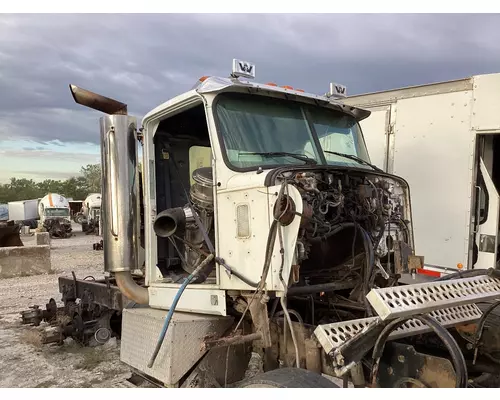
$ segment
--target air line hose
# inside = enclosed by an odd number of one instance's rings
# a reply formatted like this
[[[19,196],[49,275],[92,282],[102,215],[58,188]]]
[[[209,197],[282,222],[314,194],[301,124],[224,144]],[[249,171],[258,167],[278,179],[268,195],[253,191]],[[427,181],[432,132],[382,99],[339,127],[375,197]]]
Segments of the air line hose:
[[[213,260],[214,256],[215,255],[211,254],[188,276],[180,287],[174,298],[171,306],[167,315],[161,332],[157,342],[156,346],[148,364],[148,368],[152,368],[159,352],[162,344],[166,335],[168,328],[176,307],[185,289],[188,285],[197,275],[206,264]]]

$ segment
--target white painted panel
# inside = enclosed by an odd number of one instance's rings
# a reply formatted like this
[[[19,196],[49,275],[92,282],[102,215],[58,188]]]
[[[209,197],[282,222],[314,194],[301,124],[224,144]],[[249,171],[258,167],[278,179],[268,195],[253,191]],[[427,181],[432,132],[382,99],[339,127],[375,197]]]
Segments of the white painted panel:
[[[202,288],[202,285],[189,285],[184,291],[176,307],[176,311],[218,315],[226,316],[226,304],[225,291],[216,289]],[[180,285],[173,287],[175,285],[169,284],[154,283],[149,288],[149,307],[168,310],[171,305]]]
[[[471,101],[471,92],[455,92],[453,93],[399,100],[397,106],[398,113],[395,126],[394,173],[406,179],[410,186],[411,193],[416,253],[424,256],[425,264],[456,268],[457,262],[467,266],[468,244],[468,231],[471,189],[471,174],[470,161],[473,150],[474,136],[470,129]]]
[[[268,188],[262,187],[248,188],[233,190],[219,190],[217,194],[217,210],[219,221],[219,228],[218,253],[229,265],[254,283],[260,282],[264,264],[266,246],[272,221],[272,212],[276,198],[276,194],[280,189],[280,185]],[[282,274],[287,284],[294,253],[300,221],[300,218],[295,218],[293,222],[282,230],[285,253],[284,264]],[[283,290],[279,278],[281,262],[279,239],[277,235],[269,273],[266,280],[267,290]],[[238,237],[237,230],[237,207],[245,204],[249,206],[250,237]],[[220,289],[249,290],[254,289],[233,275],[230,278],[221,266],[219,270]],[[289,186],[289,195],[295,202],[297,212],[302,213],[302,201],[299,192],[294,187]]]
[[[473,128],[476,130],[500,130],[500,74],[491,74],[487,75],[483,75],[475,76],[473,85],[474,97],[472,123]]]
[[[233,190],[217,190],[217,215],[219,224],[218,235],[218,254],[230,266],[253,282],[257,282],[260,280],[264,259],[264,255],[270,223],[268,209],[268,200],[267,187],[256,187]],[[237,205],[248,204],[250,209],[250,238],[237,238]],[[222,266],[219,270],[219,280],[221,288],[243,289],[252,290],[253,288],[234,276],[229,277]],[[270,277],[268,279],[271,285]]]
[[[384,170],[385,170],[387,145],[387,137],[388,117],[390,110],[390,106],[386,106],[382,108],[371,110],[372,112],[368,118],[360,122],[360,124],[371,161],[371,163]]]

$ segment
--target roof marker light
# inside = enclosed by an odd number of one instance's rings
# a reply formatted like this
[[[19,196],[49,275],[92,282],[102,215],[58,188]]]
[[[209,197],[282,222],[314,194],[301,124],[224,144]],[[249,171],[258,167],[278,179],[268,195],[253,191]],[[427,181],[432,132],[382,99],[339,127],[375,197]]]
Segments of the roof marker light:
[[[285,89],[293,90],[293,87],[286,85],[284,86],[280,86]]]
[[[275,83],[270,82],[268,83],[265,84],[269,86],[275,86],[275,87],[279,86]]]
[[[298,92],[306,92],[304,90],[300,89],[294,89]]]
[[[203,76],[198,80],[201,82],[203,82],[210,77],[207,76]]]

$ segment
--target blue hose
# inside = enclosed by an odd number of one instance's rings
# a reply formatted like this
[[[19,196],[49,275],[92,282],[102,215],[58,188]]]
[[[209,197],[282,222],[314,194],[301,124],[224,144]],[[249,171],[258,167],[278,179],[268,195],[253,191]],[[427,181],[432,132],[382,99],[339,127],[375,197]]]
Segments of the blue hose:
[[[167,332],[171,319],[174,313],[176,307],[181,297],[183,292],[188,285],[193,279],[195,277],[195,273],[188,276],[180,287],[174,298],[171,306],[167,315],[159,338],[157,343],[153,354],[148,364],[148,368],[152,368],[153,365],[158,354],[162,344]]]
[[[167,332],[168,328],[176,307],[185,289],[192,280],[197,276],[204,266],[210,262],[214,259],[214,255],[210,254],[205,260],[201,262],[199,266],[188,276],[180,287],[174,298],[167,315],[159,338],[152,356],[151,357],[147,367],[151,368],[153,366]]]

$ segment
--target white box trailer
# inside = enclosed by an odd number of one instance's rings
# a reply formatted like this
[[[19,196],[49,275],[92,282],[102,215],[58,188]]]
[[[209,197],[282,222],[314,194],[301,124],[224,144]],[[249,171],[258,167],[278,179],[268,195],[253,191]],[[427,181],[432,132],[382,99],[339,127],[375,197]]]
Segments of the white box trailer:
[[[38,202],[37,198],[32,200],[27,200],[8,202],[9,218],[11,220],[18,221],[22,221],[35,220],[39,218],[38,209]]]
[[[499,202],[498,190],[500,186],[500,74],[476,75],[466,79],[353,96],[346,98],[344,103],[368,109],[373,113],[361,125],[372,162],[387,172],[404,177],[410,184],[416,252],[424,257],[425,269],[440,271],[450,269],[482,269],[496,266],[498,258]]]

